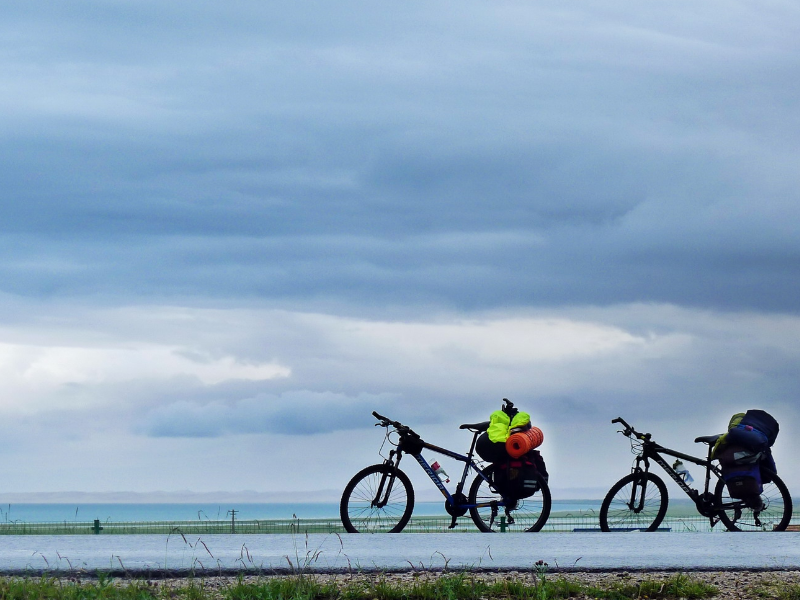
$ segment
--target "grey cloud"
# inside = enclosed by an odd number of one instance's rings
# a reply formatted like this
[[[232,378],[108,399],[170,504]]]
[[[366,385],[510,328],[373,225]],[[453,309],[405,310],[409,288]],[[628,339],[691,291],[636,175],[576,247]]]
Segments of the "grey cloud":
[[[236,434],[262,434],[267,433],[294,436],[361,428],[371,419],[370,413],[396,401],[392,395],[380,395],[362,394],[352,398],[342,394],[326,392],[293,391],[277,395],[262,395],[229,403],[215,402],[202,404],[198,402],[180,401],[154,408],[145,414],[139,427],[145,434],[156,437],[213,437]]]
[[[179,5],[84,3],[51,11],[39,3],[9,8],[5,28],[17,32],[10,57],[7,132],[2,151],[2,290],[20,295],[235,299],[326,306],[436,305],[455,309],[651,301],[730,309],[797,311],[797,192],[796,95],[795,11],[787,6],[754,12],[747,4],[683,7],[699,18],[690,24],[661,9],[634,15],[596,6],[579,7],[504,5],[499,14],[478,4],[459,5],[457,12],[413,5],[397,16],[363,3],[352,4],[364,18],[355,22],[334,14],[245,3],[224,9],[202,2],[186,14]],[[456,251],[448,244],[458,235],[464,242]],[[492,236],[497,244],[471,243]]]

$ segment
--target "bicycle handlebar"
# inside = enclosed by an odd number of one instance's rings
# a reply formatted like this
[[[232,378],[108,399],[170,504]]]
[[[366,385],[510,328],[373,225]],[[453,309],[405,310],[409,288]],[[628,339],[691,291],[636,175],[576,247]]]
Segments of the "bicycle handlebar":
[[[374,411],[372,411],[373,416],[381,422],[374,425],[386,427],[392,426],[402,435],[409,435],[417,437],[421,437],[408,427],[398,421],[394,421]]]
[[[638,432],[621,417],[617,417],[611,421],[612,424],[617,423],[621,423],[625,429],[619,432],[628,437],[634,436],[638,439],[645,440],[650,440],[652,434],[648,433],[642,433]]]

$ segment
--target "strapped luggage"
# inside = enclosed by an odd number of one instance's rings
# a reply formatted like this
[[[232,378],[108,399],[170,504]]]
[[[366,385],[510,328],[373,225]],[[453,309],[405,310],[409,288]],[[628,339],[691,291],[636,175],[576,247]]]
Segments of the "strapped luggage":
[[[744,500],[750,506],[757,507],[761,505],[760,495],[763,490],[763,484],[771,482],[777,470],[770,448],[775,443],[779,430],[778,422],[768,413],[762,410],[752,409],[744,413],[738,413],[731,418],[728,432],[722,435],[714,448],[713,457],[719,460],[723,478],[731,498]]]
[[[743,446],[756,452],[764,451],[774,444],[779,431],[779,426],[776,420],[768,413],[762,410],[753,409],[741,414],[735,415],[731,422],[726,438],[726,442]]]
[[[511,434],[506,442],[506,450],[512,458],[518,458],[526,454],[530,451],[538,447],[542,444],[544,439],[542,431],[537,427],[529,427],[526,430]]]

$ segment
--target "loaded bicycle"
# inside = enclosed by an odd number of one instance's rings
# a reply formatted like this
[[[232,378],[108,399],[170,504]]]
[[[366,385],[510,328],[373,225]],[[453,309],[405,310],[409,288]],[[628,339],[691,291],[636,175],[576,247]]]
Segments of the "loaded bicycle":
[[[709,518],[712,529],[720,520],[729,531],[784,531],[788,525],[792,515],[792,501],[787,487],[775,473],[770,473],[771,482],[764,484],[760,499],[747,501],[730,496],[720,468],[712,459],[713,447],[722,434],[695,438],[695,442],[709,445],[707,458],[694,457],[657,444],[649,433],[639,433],[622,418],[615,418],[611,423],[619,423],[625,428],[619,431],[630,439],[632,453],[636,455],[632,472],[614,484],[603,501],[600,512],[600,526],[602,531],[633,530],[656,531],[663,520],[668,508],[668,495],[665,482],[649,470],[651,460],[660,466],[691,499],[702,516]],[[698,465],[705,470],[703,490],[698,490],[690,487],[683,474],[668,464],[662,455],[666,455]]]
[[[375,424],[386,428],[385,439],[378,453],[385,459],[382,463],[366,467],[356,474],[345,487],[340,505],[340,517],[345,528],[349,533],[368,532],[399,533],[408,524],[413,512],[415,495],[410,479],[399,467],[404,453],[412,456],[445,498],[444,509],[452,517],[450,528],[455,527],[457,518],[469,514],[476,527],[483,532],[508,531],[538,532],[547,520],[551,507],[551,495],[545,479],[541,475],[535,474],[534,492],[525,498],[515,498],[503,493],[494,483],[494,466],[475,459],[475,446],[479,435],[487,430],[490,421],[460,425],[460,429],[473,432],[472,442],[466,455],[426,442],[408,426],[373,411],[373,415],[379,422]],[[434,469],[422,455],[425,449],[464,463],[463,471],[453,491],[449,490]],[[474,470],[476,475],[465,495],[466,480]],[[384,450],[387,443],[393,447],[385,457]]]

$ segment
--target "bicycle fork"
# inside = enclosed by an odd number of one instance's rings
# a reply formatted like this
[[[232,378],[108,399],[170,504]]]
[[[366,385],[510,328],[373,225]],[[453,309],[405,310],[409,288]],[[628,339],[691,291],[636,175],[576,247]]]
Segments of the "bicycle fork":
[[[396,478],[393,471],[392,473],[384,473],[380,481],[374,497],[371,502],[371,508],[382,508],[388,504],[394,482]],[[394,472],[398,467],[400,457],[398,456],[397,465],[393,460],[395,452],[393,449],[390,453],[389,458],[384,461],[384,464],[391,467]]]
[[[638,514],[643,510],[646,493],[647,478],[644,477],[634,483],[631,488],[631,496],[628,505],[629,509]],[[637,495],[638,490],[641,490],[641,493]]]

